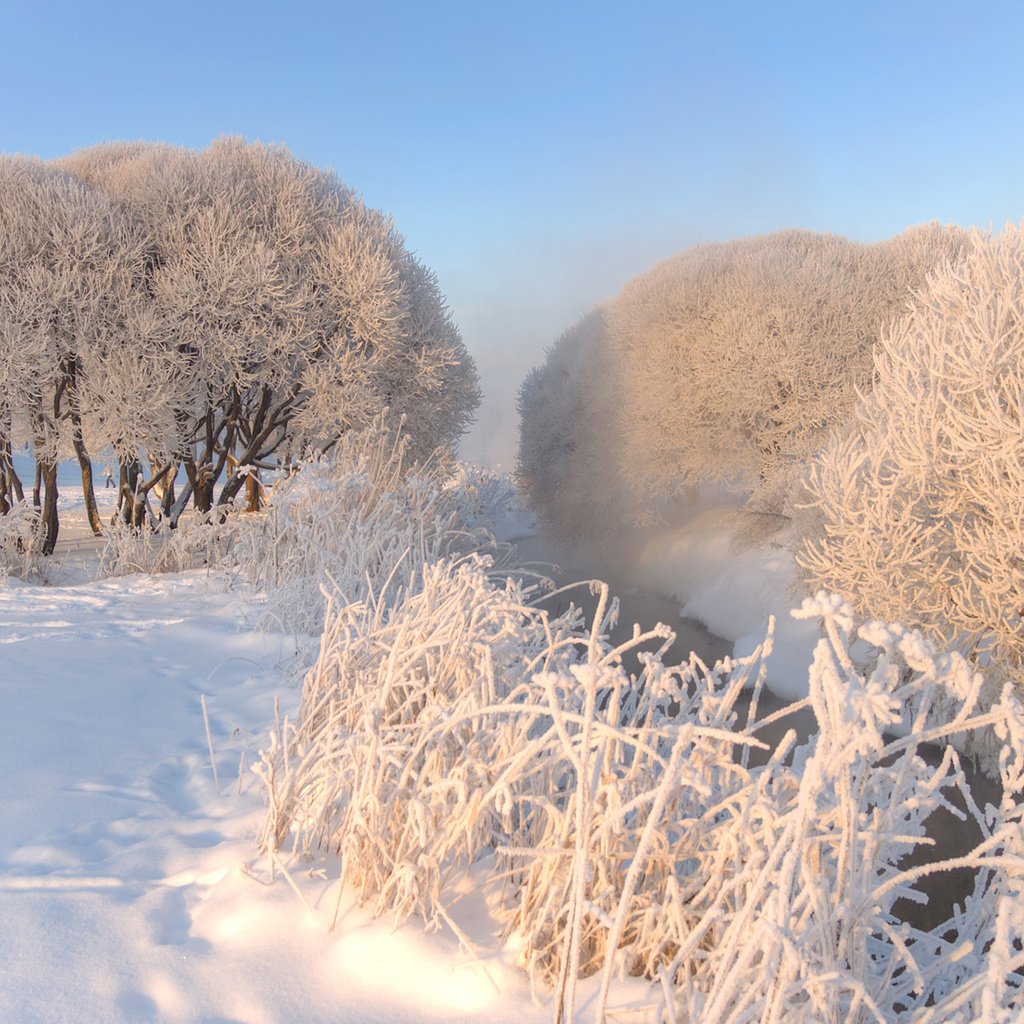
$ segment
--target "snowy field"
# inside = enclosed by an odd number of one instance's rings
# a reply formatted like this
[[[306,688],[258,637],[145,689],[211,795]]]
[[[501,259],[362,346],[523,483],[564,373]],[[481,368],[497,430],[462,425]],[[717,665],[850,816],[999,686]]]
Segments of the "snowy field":
[[[0,695],[6,710],[0,840],[0,1021],[9,1024],[76,1021],[259,1024],[278,1022],[542,1022],[557,1012],[549,989],[532,990],[517,941],[497,941],[495,919],[476,882],[468,879],[451,913],[463,941],[448,926],[429,934],[415,917],[398,928],[387,914],[376,919],[347,891],[339,893],[337,858],[258,853],[257,838],[267,814],[267,791],[252,770],[275,723],[299,708],[294,635],[255,629],[260,607],[245,584],[216,571],[89,580],[97,558],[82,521],[81,492],[70,475],[62,480],[62,540],[46,586],[14,580],[0,585]],[[776,616],[776,653],[770,658],[761,715],[808,694],[808,668],[819,633],[817,619],[790,618],[792,563],[781,549],[739,550],[728,509],[706,509],[627,553],[631,570],[613,581],[624,599],[619,635],[661,617],[682,634],[670,656],[679,660],[692,645],[709,664],[730,649],[742,657],[763,640],[769,615]],[[813,831],[832,814],[839,762],[822,761],[806,780],[810,815],[782,801],[778,810],[802,830],[813,845],[829,835]],[[649,983],[619,979],[611,984],[607,1021],[655,1020]],[[728,908],[723,955],[736,957],[707,1019],[730,1020],[728,985],[749,954],[746,924]],[[914,788],[911,775],[931,769],[891,770],[910,832],[939,797]],[[521,557],[547,559],[553,552],[514,517],[498,531],[522,543]],[[596,1021],[601,976],[580,981],[573,1020]],[[792,725],[805,738],[814,720],[805,709],[759,734],[774,745]],[[845,718],[861,727],[863,710],[838,703],[831,743],[850,734]],[[776,925],[767,920],[749,932],[769,957],[778,941]],[[976,909],[962,923],[977,928],[979,952],[996,923]],[[818,701],[840,681],[825,659],[819,665]],[[750,856],[772,855],[774,839],[751,836]],[[594,567],[581,559],[566,567],[568,580],[588,576]],[[794,875],[791,899],[813,901],[804,881]],[[781,867],[767,860],[751,877],[774,880]],[[823,899],[836,880],[814,875]],[[829,974],[810,944],[808,965]],[[1014,812],[1004,811],[999,828],[1014,828]],[[894,861],[879,875],[898,883]],[[114,493],[99,491],[107,515]],[[921,1021],[967,1020],[923,1015]],[[722,641],[692,620],[706,621]]]
[[[7,711],[0,847],[0,956],[7,967],[0,975],[0,1020],[11,1024],[167,1021],[249,1024],[278,1022],[549,1021],[552,1008],[533,996],[513,950],[494,947],[487,910],[468,898],[459,925],[483,944],[474,961],[449,933],[426,934],[412,922],[395,931],[386,919],[375,920],[348,899],[335,932],[330,931],[338,887],[322,869],[312,878],[302,865],[281,869],[256,856],[255,838],[265,813],[265,797],[248,766],[265,743],[277,700],[284,714],[299,700],[288,662],[294,657],[293,637],[254,631],[255,612],[245,592],[231,591],[225,576],[206,572],[88,581],[96,556],[84,518],[77,466],[61,466],[62,539],[50,571],[57,587],[11,581],[0,587],[0,696]],[[626,610],[639,618],[672,614],[673,602],[635,591],[626,597]],[[694,624],[682,639],[709,658],[724,652]],[[614,993],[621,1010],[643,1002],[641,985]],[[115,490],[97,488],[103,519],[114,511]],[[523,555],[550,559],[548,547],[526,537]],[[205,700],[217,768],[215,784],[202,711]],[[512,521],[503,532],[518,539],[529,530]],[[573,564],[564,569],[570,579],[593,566]],[[580,1020],[596,986],[584,986]]]
[[[85,581],[95,562],[72,465],[61,474],[62,541],[50,572],[63,585],[0,584],[0,696],[5,712],[0,848],[0,1020],[6,1024],[171,1021],[222,1024],[467,1021],[494,1024],[551,1020],[551,1008],[533,997],[514,950],[495,947],[486,910],[467,897],[458,922],[483,944],[474,961],[450,934],[426,934],[413,923],[396,930],[345,899],[337,928],[331,932],[338,886],[322,867],[273,865],[257,856],[255,838],[266,810],[265,796],[248,766],[266,742],[277,700],[284,715],[299,699],[289,663],[294,656],[293,637],[253,630],[254,610],[245,591],[231,590],[224,575],[204,572]],[[97,490],[104,518],[113,510],[114,491]],[[217,769],[214,781],[203,713],[205,701]],[[620,1007],[638,998],[628,987],[616,993]]]

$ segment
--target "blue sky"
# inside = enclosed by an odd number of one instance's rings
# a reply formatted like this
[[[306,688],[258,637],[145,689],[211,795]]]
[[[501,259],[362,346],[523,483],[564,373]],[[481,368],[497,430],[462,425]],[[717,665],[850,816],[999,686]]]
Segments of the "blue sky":
[[[870,241],[931,219],[995,228],[1024,215],[1024,61],[1024,4],[914,2],[614,3],[455,2],[349,3],[83,3],[0,0],[0,150],[52,157],[103,140],[144,137],[200,147],[223,132],[287,144],[301,158],[333,168],[372,204],[392,212],[411,246],[436,273],[482,373],[487,399],[464,450],[473,457],[510,466],[515,440],[514,389],[559,333],[650,265],[692,244],[792,227],[827,230]]]

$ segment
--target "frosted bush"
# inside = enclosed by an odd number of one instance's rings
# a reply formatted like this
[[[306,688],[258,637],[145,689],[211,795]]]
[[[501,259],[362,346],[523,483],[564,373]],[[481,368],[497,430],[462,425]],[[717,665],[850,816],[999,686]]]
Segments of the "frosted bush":
[[[799,612],[822,620],[824,633],[811,667],[810,703],[819,729],[801,746],[789,732],[757,767],[747,757],[769,719],[757,719],[757,698],[770,645],[738,663],[663,665],[671,633],[663,625],[615,649],[605,637],[617,611],[604,586],[589,627],[574,608],[555,619],[533,607],[531,588],[476,558],[425,565],[387,600],[330,601],[317,662],[306,676],[297,717],[280,721],[258,767],[271,805],[261,837],[264,849],[340,855],[341,883],[401,920],[418,913],[429,926],[456,926],[451,909],[473,877],[536,984],[553,986],[556,1021],[574,1018],[578,977],[601,975],[596,1017],[603,1020],[611,981],[622,973],[652,979],[650,1019],[711,1022],[1009,1021],[1019,1003],[1024,911],[1021,898],[1024,713],[1011,689],[989,711],[979,711],[980,678],[958,654],[938,655],[920,634],[875,623],[855,631],[849,607],[822,594]],[[913,886],[923,875],[956,867],[975,870],[975,889],[948,921],[926,934],[897,918],[896,900],[921,898]],[[999,806],[976,806],[948,737],[989,725],[1001,734]],[[906,854],[929,843],[925,822],[940,807],[971,818],[982,838],[969,853],[932,865],[904,867]],[[875,651],[869,673],[856,668],[848,652],[855,638]],[[932,726],[933,707],[952,698],[961,710],[952,723]],[[628,676],[620,661],[628,647],[642,647],[640,676]],[[937,767],[920,755],[923,742],[944,745]],[[753,686],[751,710],[741,712],[740,693]]]
[[[324,604],[321,588],[326,582],[354,603],[374,594],[385,600],[416,576],[421,567],[446,555],[488,542],[479,524],[487,520],[500,488],[496,482],[467,470],[458,472],[442,450],[425,463],[410,464],[407,438],[380,420],[373,427],[347,435],[326,458],[304,464],[299,471],[279,481],[269,496],[269,506],[258,527],[248,532],[236,550],[241,572],[267,594],[261,625],[317,636],[322,628]]]
[[[546,354],[545,365],[532,369],[522,384],[519,395],[520,434],[517,463],[517,480],[526,500],[548,528],[570,542],[595,535],[628,519],[635,504],[619,473],[622,441],[621,421],[630,414],[620,404],[619,377],[622,372],[609,338],[606,314],[596,309],[560,336]]]
[[[861,613],[902,621],[921,628],[941,645],[955,647],[987,671],[994,695],[1001,680],[1012,679],[1020,686],[1024,669],[1024,462],[1022,456],[1024,353],[1024,229],[1011,226],[996,238],[974,233],[964,260],[935,273],[906,316],[883,334],[876,359],[875,389],[860,402],[853,427],[835,439],[814,464],[808,484],[809,512],[801,525],[807,537],[798,558],[810,589],[826,587],[844,595]]]
[[[97,578],[113,577],[137,574],[173,573],[199,568],[231,570],[236,567],[241,537],[246,539],[246,551],[251,545],[248,538],[263,533],[258,518],[241,513],[232,506],[221,506],[212,512],[187,514],[173,528],[167,519],[154,520],[151,526],[134,527],[117,518],[107,526],[97,570]]]
[[[0,515],[0,582],[10,577],[25,578],[35,572],[36,562],[33,553],[37,532],[36,528],[37,516],[34,509],[26,502],[21,502],[14,505],[6,515]]]
[[[471,463],[459,462],[452,467],[444,486],[448,500],[454,501],[459,517],[461,530],[478,539],[484,534],[492,534],[503,525],[503,521],[510,520],[517,525],[527,522],[531,517],[510,477]]]
[[[528,375],[520,394],[521,430],[519,469],[527,495],[548,522],[563,534],[596,533],[624,522],[647,522],[669,516],[692,487],[711,481],[753,496],[752,510],[777,516],[788,511],[788,488],[793,468],[815,453],[851,414],[860,389],[871,388],[872,348],[882,326],[904,311],[911,289],[922,287],[929,271],[960,252],[965,232],[933,224],[914,229],[886,242],[866,246],[832,235],[794,231],[692,248],[655,267],[626,286],[622,293],[562,336],[548,354],[546,364]]]

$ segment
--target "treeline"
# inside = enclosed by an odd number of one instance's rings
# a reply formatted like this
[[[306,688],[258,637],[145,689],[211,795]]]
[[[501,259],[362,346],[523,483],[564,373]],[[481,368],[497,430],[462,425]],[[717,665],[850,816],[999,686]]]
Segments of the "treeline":
[[[101,531],[93,490],[90,454],[112,447],[119,461],[119,515],[137,527],[152,513],[175,523],[189,505],[202,513],[234,500],[245,486],[251,508],[259,504],[260,474],[334,445],[339,438],[389,409],[410,439],[414,459],[456,439],[464,430],[479,399],[476,371],[431,273],[406,249],[389,216],[369,208],[334,174],[296,159],[284,148],[223,137],[202,151],[149,143],[115,143],[84,150],[53,163],[17,156],[0,156],[0,514],[25,501],[29,482],[18,479],[12,453],[26,446],[36,462],[37,548],[50,554],[58,536],[56,467],[59,459],[77,457],[92,529]]]

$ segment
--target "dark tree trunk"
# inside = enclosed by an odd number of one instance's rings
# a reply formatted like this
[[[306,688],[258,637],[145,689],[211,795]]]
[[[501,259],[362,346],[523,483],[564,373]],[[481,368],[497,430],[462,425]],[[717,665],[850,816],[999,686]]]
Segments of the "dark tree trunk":
[[[142,486],[142,474],[141,467],[137,458],[120,462],[119,508],[122,520],[133,529],[138,530],[144,524],[146,516],[146,504]]]
[[[251,512],[258,512],[262,504],[262,486],[259,479],[258,471],[254,470],[246,477],[246,496],[247,500],[246,511]]]
[[[38,463],[37,474],[45,489],[39,524],[39,532],[42,554],[48,556],[54,551],[59,531],[57,472],[57,462]]]
[[[169,510],[169,524],[171,529],[176,529],[181,516],[188,504],[193,492],[192,483],[187,480],[182,489],[182,493],[174,500]]]
[[[227,479],[219,495],[218,504],[222,506],[230,504],[245,484],[249,478],[245,475],[236,473]]]
[[[10,439],[11,418],[7,416],[3,432],[0,436],[0,514],[6,515],[14,508],[15,504],[24,500],[24,494],[20,480],[14,468],[13,461],[13,451]]]
[[[68,361],[66,374],[68,409],[72,427],[72,442],[80,467],[87,517],[94,535],[98,536],[102,535],[102,525],[99,515],[96,502],[91,461],[84,442],[81,415],[77,384],[80,363],[74,355]]]
[[[0,515],[7,515],[12,509],[14,502],[12,477],[14,473],[10,442],[6,440],[0,442]]]
[[[207,410],[204,422],[204,438],[198,464],[192,459],[193,472],[189,476],[193,491],[193,504],[196,511],[205,514],[211,511],[214,501],[214,489],[217,475],[213,467],[213,459],[218,427],[215,421],[215,413],[212,407]]]
[[[193,487],[194,501],[194,508],[199,512],[205,514],[212,510],[214,502],[214,480],[208,466],[202,466],[200,470],[200,474],[196,483]]]
[[[25,498],[24,492],[21,480],[13,466],[13,459],[10,452],[10,447],[8,447],[8,454],[10,461],[8,464],[8,477],[13,490],[13,498],[19,503],[24,502]]]
[[[160,500],[161,516],[166,519],[171,519],[172,513],[175,503],[175,480],[177,473],[177,466],[173,464],[170,469],[166,470],[167,476],[167,481],[165,485]]]
[[[34,508],[38,511],[41,511],[41,498],[43,474],[42,473],[42,465],[37,460],[36,465],[33,491],[32,494],[32,500]]]
[[[81,436],[79,425],[76,425],[73,443],[77,459],[79,463],[82,479],[83,493],[85,501],[88,520],[94,535],[98,536],[102,535],[102,523],[98,511],[94,489],[93,475],[91,461]]]

